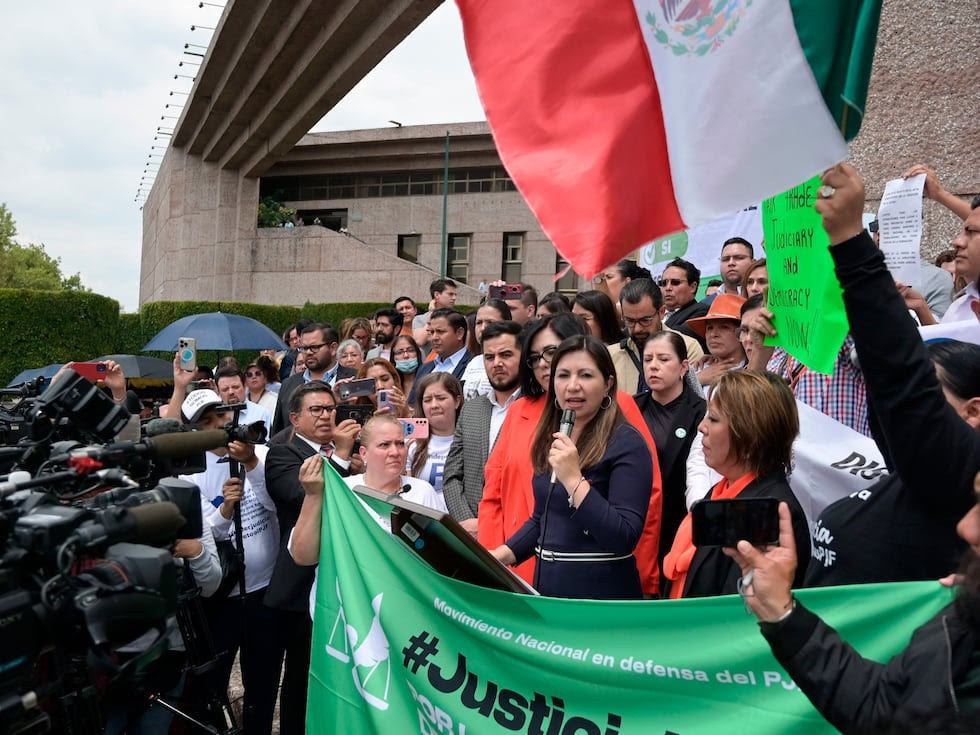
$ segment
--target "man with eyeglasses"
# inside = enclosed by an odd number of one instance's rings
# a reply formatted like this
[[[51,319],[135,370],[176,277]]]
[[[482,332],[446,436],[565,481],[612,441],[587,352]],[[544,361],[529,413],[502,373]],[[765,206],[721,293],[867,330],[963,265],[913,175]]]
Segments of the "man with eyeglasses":
[[[333,327],[326,323],[311,323],[301,333],[298,348],[305,358],[306,368],[303,373],[295,374],[284,380],[280,388],[278,407],[274,419],[271,435],[274,436],[290,425],[289,414],[289,400],[292,392],[305,383],[315,380],[320,380],[332,387],[337,380],[356,376],[356,370],[339,365],[337,358],[339,335]]]
[[[676,258],[665,267],[660,281],[665,309],[665,325],[697,340],[703,350],[707,349],[706,342],[684,323],[689,319],[703,317],[708,311],[709,305],[697,301],[696,297],[702,272],[692,263],[680,258]]]
[[[299,515],[305,494],[299,482],[300,467],[307,458],[320,452],[342,476],[349,476],[351,456],[360,427],[354,420],[348,419],[335,426],[336,403],[329,385],[319,380],[313,380],[295,389],[289,399],[289,417],[292,428],[290,440],[271,447],[266,458],[265,469],[266,486],[277,510],[280,538],[279,552],[264,601],[265,605],[276,610],[278,629],[283,639],[285,667],[280,696],[280,732],[284,735],[305,733],[306,693],[310,662],[312,623],[308,610],[309,595],[314,579],[314,568],[296,565],[286,547],[291,532]]]
[[[724,293],[740,295],[740,286],[746,272],[751,264],[754,257],[754,247],[750,242],[741,237],[732,237],[725,241],[721,250],[720,265],[723,282],[719,290],[713,295],[704,299],[703,303],[710,305],[717,293]]]
[[[650,390],[643,377],[642,362],[643,349],[647,340],[654,334],[661,331],[677,331],[663,325],[662,318],[664,308],[662,290],[651,279],[640,278],[629,281],[623,288],[620,294],[621,313],[629,336],[608,348],[616,369],[618,383],[621,390],[632,393],[643,393]],[[693,361],[703,356],[704,351],[696,340],[681,333],[688,350],[688,359]]]

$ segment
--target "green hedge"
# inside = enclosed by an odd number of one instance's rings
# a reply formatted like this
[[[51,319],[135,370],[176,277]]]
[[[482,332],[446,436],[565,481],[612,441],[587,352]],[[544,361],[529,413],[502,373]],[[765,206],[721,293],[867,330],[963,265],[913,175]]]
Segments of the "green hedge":
[[[4,349],[0,355],[0,385],[5,385],[23,369],[76,360],[86,360],[114,351],[120,331],[119,304],[113,299],[93,293],[65,291],[43,291],[23,289],[0,289],[0,332],[3,336]]]
[[[106,297],[88,293],[10,289],[0,289],[0,330],[7,348],[0,357],[0,385],[5,385],[23,369],[76,360],[83,360],[109,353],[140,354],[143,346],[156,334],[177,319],[194,314],[220,311],[246,316],[261,322],[278,334],[302,317],[328,322],[338,327],[345,318],[368,315],[381,308],[390,306],[389,302],[335,303],[307,303],[302,307],[225,302],[156,302],[145,304],[138,313],[120,314],[118,302]],[[225,353],[202,351],[202,362],[214,365]],[[233,353],[242,365],[256,356],[254,350]],[[170,360],[173,353],[151,352],[147,354]]]

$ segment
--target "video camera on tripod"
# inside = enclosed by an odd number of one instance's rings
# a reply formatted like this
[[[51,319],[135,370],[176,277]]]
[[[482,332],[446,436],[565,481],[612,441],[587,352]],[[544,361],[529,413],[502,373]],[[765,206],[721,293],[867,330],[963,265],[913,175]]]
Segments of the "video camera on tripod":
[[[177,610],[178,576],[170,548],[178,538],[199,538],[203,534],[199,490],[194,484],[162,475],[172,460],[181,460],[256,434],[251,427],[230,427],[208,431],[167,433],[133,442],[111,442],[116,432],[129,421],[129,413],[85,379],[69,370],[36,397],[23,392],[16,413],[0,414],[0,426],[12,415],[24,423],[15,446],[0,447],[0,457],[16,471],[0,477],[0,630],[0,733],[43,733],[55,726],[60,732],[102,733],[102,715],[94,675],[128,679],[166,650],[170,621]],[[114,654],[119,647],[150,633],[154,638],[144,651],[121,666]],[[108,486],[116,489],[92,496]]]

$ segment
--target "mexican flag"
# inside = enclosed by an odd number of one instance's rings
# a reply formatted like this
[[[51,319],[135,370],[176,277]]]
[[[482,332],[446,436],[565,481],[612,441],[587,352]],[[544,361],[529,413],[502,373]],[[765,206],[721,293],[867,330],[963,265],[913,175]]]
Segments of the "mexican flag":
[[[882,0],[564,0],[544,3],[531,0],[458,0],[467,48],[487,117],[504,165],[555,246],[580,274],[591,275],[653,239],[730,214],[791,187],[847,157],[847,140],[858,133],[865,102]]]

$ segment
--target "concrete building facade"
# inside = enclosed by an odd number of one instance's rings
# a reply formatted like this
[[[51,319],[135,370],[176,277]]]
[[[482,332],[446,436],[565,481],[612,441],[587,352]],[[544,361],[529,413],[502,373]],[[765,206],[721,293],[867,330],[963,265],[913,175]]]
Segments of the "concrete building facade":
[[[559,265],[556,254],[501,165],[485,123],[304,134],[441,0],[295,0],[287,16],[270,0],[229,0],[145,206],[140,302],[180,299],[227,300],[297,304],[312,301],[387,300],[402,293],[425,300],[428,284],[441,268],[443,156],[447,129],[450,143],[450,180],[447,213],[448,273],[465,273],[469,284],[517,272],[541,291],[552,290]],[[975,110],[980,80],[980,49],[976,34],[980,13],[976,3],[939,3],[932,0],[885,0],[864,125],[851,147],[854,161],[868,181],[869,211],[875,208],[885,181],[918,161],[935,165],[948,189],[966,198],[980,191],[980,131]],[[256,214],[260,193],[278,193],[307,220],[317,216],[336,228],[257,229]],[[947,247],[959,225],[942,207],[926,202],[923,251],[930,256]],[[476,301],[475,287],[460,289],[463,303]],[[507,244],[520,245],[520,258],[507,258]],[[560,285],[573,289],[583,284],[573,276]]]

